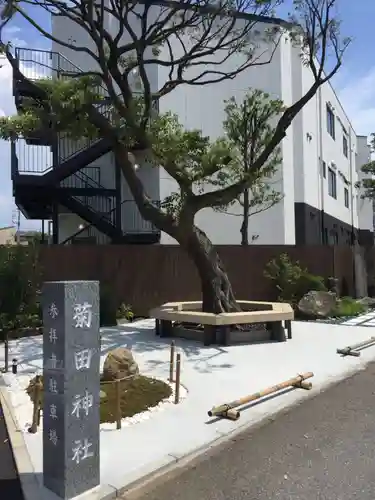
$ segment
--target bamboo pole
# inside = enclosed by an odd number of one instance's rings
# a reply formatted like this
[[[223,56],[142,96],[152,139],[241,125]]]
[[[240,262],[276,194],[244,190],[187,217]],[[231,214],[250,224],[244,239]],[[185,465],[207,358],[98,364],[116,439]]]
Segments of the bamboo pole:
[[[122,417],[121,408],[121,392],[120,379],[115,380],[115,388],[116,408],[116,430],[121,429],[121,421]]]
[[[347,355],[359,357],[361,353],[356,350],[367,347],[370,347],[371,344],[375,343],[375,337],[371,337],[371,338],[356,344],[341,349],[337,349],[337,354],[340,354],[345,356]]]
[[[4,364],[5,364],[4,368],[4,372],[7,373],[8,373],[9,369],[9,339],[8,332],[5,332],[4,335]]]
[[[37,374],[35,381],[33,397],[33,411],[32,424],[28,431],[31,433],[36,433],[37,431],[38,425],[40,418],[40,405],[42,385],[41,380],[41,376]]]
[[[305,380],[314,376],[313,372],[306,372],[274,386],[272,386],[261,391],[244,397],[227,404],[225,404],[215,407],[208,411],[208,417],[217,416],[225,417],[232,419],[233,414],[229,412],[235,408],[269,395],[289,387],[295,387],[302,388],[307,390],[311,389],[312,385],[313,384],[304,382]],[[236,420],[240,416],[238,411]]]
[[[181,356],[179,352],[177,355],[176,366],[176,370],[175,389],[175,399],[174,403],[177,404],[179,403],[180,387],[180,382],[181,362]]]
[[[169,381],[172,382],[173,382],[174,376],[174,367],[175,349],[175,345],[174,341],[171,342],[170,351],[170,362]]]
[[[41,417],[41,404],[39,404],[37,415],[37,427],[41,426],[40,425]]]

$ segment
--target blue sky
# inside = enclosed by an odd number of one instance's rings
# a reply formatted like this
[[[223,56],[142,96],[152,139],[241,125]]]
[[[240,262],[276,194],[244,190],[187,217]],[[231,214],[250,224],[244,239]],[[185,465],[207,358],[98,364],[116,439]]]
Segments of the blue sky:
[[[339,15],[342,20],[342,30],[345,35],[350,36],[353,40],[345,56],[343,67],[335,78],[333,84],[355,129],[358,134],[367,135],[375,131],[375,56],[372,49],[374,41],[373,26],[373,20],[375,16],[375,0],[363,0],[356,2],[352,0],[338,0]],[[8,143],[0,140],[0,156],[2,160],[2,168],[0,172],[0,226],[12,225],[12,212],[15,208],[10,177],[10,152]],[[9,29],[7,36],[14,46],[19,46],[48,49],[49,43],[41,37],[25,22],[21,19],[16,19]],[[0,116],[14,114],[15,110],[12,93],[12,75],[8,65],[4,62],[0,70]],[[37,18],[44,28],[49,29],[50,21],[47,15],[37,10]],[[21,227],[25,229],[30,228],[40,227],[40,223],[21,219]]]

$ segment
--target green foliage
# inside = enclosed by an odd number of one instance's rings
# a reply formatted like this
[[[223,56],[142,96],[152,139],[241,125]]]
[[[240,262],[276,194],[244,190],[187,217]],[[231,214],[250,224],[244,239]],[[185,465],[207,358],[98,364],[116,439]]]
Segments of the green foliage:
[[[36,101],[32,98],[24,100],[22,113],[14,116],[0,118],[0,138],[7,140],[23,137],[36,130],[47,127],[52,127],[58,132],[63,133],[72,138],[92,137],[98,137],[98,131],[92,124],[87,113],[88,107],[95,103],[103,103],[103,90],[98,85],[98,79],[86,76],[78,78],[63,79],[59,80],[43,79],[38,80],[37,87],[47,95],[45,100]]]
[[[301,298],[309,291],[327,291],[326,287],[324,283],[324,278],[310,274],[307,269],[302,267],[298,261],[293,263],[287,254],[284,253],[279,256],[271,260],[266,266],[264,273],[265,277],[272,280],[279,294],[278,300],[296,305]]]
[[[14,245],[0,247],[0,327],[4,332],[16,330],[20,328],[29,328],[36,327],[41,325],[41,313],[39,304],[40,288],[41,281],[40,270],[38,263],[38,258],[37,247],[33,245],[24,246]]]
[[[160,164],[168,166],[167,170],[183,186],[191,186],[194,192],[203,193],[209,184],[219,190],[232,185],[244,183],[240,195],[229,202],[218,203],[214,208],[220,211],[225,211],[238,200],[243,205],[243,192],[247,188],[251,194],[249,202],[250,215],[267,209],[282,199],[282,195],[272,187],[272,179],[281,161],[281,151],[279,147],[275,148],[266,162],[256,169],[253,166],[274,134],[274,124],[284,110],[282,101],[270,98],[270,95],[260,90],[249,89],[241,103],[239,103],[233,98],[225,102],[224,136],[212,141],[197,130],[185,130],[178,120],[178,116],[168,113],[160,116],[151,123],[150,130],[150,141],[153,155]],[[181,205],[182,188],[181,193],[174,193],[164,201],[163,207],[176,214]]]
[[[332,317],[354,317],[364,313],[368,310],[365,305],[357,301],[351,297],[343,297],[338,300],[336,309],[332,312]]]
[[[285,109],[282,101],[278,99],[272,99],[269,94],[260,90],[249,89],[240,103],[233,97],[225,102],[225,111],[226,117],[223,123],[229,149],[236,160],[231,163],[230,179],[225,179],[223,184],[230,182],[237,183],[248,179],[249,198],[248,202],[249,216],[266,210],[282,199],[282,194],[272,186],[272,180],[282,160],[280,147],[275,148],[261,168],[254,169],[253,165],[257,161],[274,134],[277,120]],[[244,207],[243,192],[239,197],[231,202],[228,206],[220,207],[219,211],[226,210],[237,201]]]
[[[134,315],[131,305],[123,303],[124,304],[121,304],[117,311],[116,317],[118,318],[116,319],[125,319],[131,322],[132,320],[133,322]]]
[[[361,167],[362,173],[368,177],[362,179],[356,183],[356,189],[362,189],[361,197],[373,200],[375,199],[375,161],[372,160],[367,163]],[[375,136],[374,132],[371,136],[370,144],[371,148],[371,152],[374,153],[375,151]]]

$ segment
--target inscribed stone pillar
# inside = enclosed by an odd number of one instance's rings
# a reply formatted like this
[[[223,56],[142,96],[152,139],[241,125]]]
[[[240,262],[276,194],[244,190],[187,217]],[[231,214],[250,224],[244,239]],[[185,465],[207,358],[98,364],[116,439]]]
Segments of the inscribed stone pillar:
[[[100,345],[99,322],[99,283],[95,281],[65,281],[44,283],[42,294],[44,337],[43,342],[43,463],[44,486],[63,499],[70,499],[100,485],[99,431],[100,425]]]

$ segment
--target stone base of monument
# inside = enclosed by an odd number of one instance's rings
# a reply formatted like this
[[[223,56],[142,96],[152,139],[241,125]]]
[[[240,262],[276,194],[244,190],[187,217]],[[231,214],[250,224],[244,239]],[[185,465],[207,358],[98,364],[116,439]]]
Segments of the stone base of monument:
[[[229,345],[239,343],[246,343],[264,341],[276,341],[281,342],[286,340],[285,328],[287,332],[287,338],[292,339],[291,322],[294,318],[294,311],[289,304],[274,302],[260,302],[239,300],[238,303],[243,310],[239,312],[216,314],[202,312],[202,305],[201,301],[167,303],[150,311],[150,316],[156,320],[155,333],[162,337],[179,337],[203,342],[207,346],[213,344]]]

